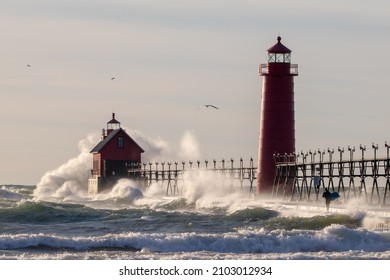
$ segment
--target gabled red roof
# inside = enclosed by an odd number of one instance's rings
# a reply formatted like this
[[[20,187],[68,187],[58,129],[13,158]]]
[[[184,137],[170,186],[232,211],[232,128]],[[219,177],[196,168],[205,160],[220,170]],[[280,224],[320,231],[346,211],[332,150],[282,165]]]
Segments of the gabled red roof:
[[[126,132],[121,128],[114,130],[105,138],[96,145],[90,152],[91,153],[99,153],[111,140],[112,139],[121,131],[140,149],[141,153],[145,152],[144,151]]]

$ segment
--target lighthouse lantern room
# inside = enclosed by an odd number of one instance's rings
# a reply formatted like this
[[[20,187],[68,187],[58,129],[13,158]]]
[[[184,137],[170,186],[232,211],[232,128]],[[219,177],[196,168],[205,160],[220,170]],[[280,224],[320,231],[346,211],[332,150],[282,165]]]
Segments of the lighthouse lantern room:
[[[127,177],[128,172],[127,171],[128,166],[141,166],[141,155],[144,151],[126,132],[121,126],[119,121],[115,119],[115,113],[112,113],[112,119],[107,124],[107,128],[102,130],[102,136],[101,141],[90,151],[93,155],[93,167],[91,170],[91,175],[88,181],[88,192],[91,194],[95,194],[105,189],[112,187],[119,178]]]

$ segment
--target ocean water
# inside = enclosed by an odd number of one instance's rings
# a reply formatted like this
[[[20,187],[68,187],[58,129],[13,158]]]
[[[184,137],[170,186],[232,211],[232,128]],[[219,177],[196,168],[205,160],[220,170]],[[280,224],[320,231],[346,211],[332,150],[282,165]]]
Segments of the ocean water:
[[[385,208],[372,209],[358,201],[347,205],[341,202],[331,205],[331,211],[327,213],[323,201],[306,203],[283,200],[262,199],[242,192],[231,192],[217,196],[212,191],[209,195],[206,185],[203,192],[195,191],[174,197],[167,197],[158,185],[142,191],[131,181],[123,180],[110,192],[96,196],[80,195],[59,196],[46,199],[38,196],[37,186],[5,185],[0,187],[0,259],[36,260],[67,259],[111,259],[118,260],[181,259],[185,260],[282,259],[390,259],[390,238],[389,211]]]

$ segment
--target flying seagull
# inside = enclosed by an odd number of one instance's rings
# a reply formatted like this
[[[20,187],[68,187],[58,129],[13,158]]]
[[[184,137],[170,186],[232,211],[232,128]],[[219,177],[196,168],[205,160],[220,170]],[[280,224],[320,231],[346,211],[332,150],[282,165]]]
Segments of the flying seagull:
[[[207,104],[202,106],[205,106],[206,108],[211,107],[215,109],[219,109],[219,108],[215,106],[210,104]]]

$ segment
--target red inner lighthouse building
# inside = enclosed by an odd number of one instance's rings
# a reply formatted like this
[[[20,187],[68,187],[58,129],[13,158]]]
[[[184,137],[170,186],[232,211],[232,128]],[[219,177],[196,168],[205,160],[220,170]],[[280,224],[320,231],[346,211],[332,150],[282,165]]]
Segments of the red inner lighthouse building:
[[[128,173],[127,168],[130,166],[140,166],[141,162],[141,154],[145,151],[120,127],[120,122],[115,119],[115,113],[112,113],[112,119],[107,124],[107,129],[103,129],[101,141],[91,150],[93,157],[93,168],[91,171],[91,177],[88,182],[88,192],[91,194],[95,194],[106,188],[110,187],[120,178],[127,177]]]
[[[261,76],[263,76],[263,83],[261,105],[259,143],[258,157],[257,190],[258,193],[268,193],[272,191],[275,170],[274,153],[285,154],[291,154],[295,152],[295,131],[294,108],[294,76],[298,75],[298,64],[291,64],[291,50],[281,43],[281,37],[279,36],[276,44],[267,50],[267,64],[261,64],[259,70]]]

